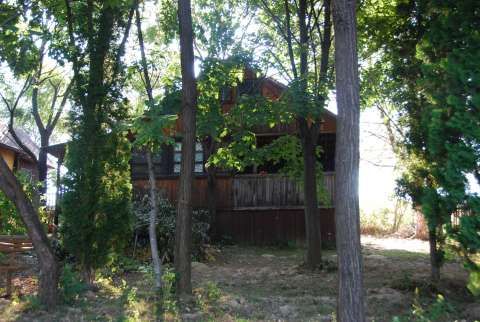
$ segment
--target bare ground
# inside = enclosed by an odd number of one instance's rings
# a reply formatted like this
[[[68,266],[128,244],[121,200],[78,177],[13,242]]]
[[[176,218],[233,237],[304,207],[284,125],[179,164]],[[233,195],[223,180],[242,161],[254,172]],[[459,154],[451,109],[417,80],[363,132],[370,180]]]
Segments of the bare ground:
[[[274,248],[229,246],[211,253],[214,260],[207,263],[193,263],[194,297],[182,305],[173,298],[165,302],[166,320],[203,321],[333,321],[336,304],[336,273],[335,266],[336,256],[333,250],[323,253],[327,264],[325,269],[313,272],[302,269],[303,250],[299,248]],[[392,321],[394,316],[405,316],[411,312],[415,296],[415,289],[419,290],[417,303],[429,304],[440,292],[451,306],[448,314],[443,314],[437,321],[474,321],[479,318],[480,304],[470,297],[465,287],[467,275],[460,262],[452,261],[445,264],[441,284],[435,287],[428,282],[429,273],[428,246],[424,241],[389,238],[376,238],[365,235],[362,239],[364,258],[364,271],[368,321]],[[22,297],[13,300],[0,300],[0,321],[154,321],[154,298],[151,292],[151,278],[148,273],[134,272],[112,279],[99,280],[100,292],[86,292],[72,305],[62,305],[54,312],[47,313]],[[31,277],[17,277],[16,284],[20,286],[25,281],[30,281],[33,290],[35,284]],[[22,290],[23,294],[29,290]]]

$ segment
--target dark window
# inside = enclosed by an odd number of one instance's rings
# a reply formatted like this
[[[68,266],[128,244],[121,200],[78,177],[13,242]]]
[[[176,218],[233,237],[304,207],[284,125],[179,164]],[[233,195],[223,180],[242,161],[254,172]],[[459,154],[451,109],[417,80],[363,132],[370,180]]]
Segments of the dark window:
[[[244,81],[238,86],[238,91],[239,95],[259,95],[260,93],[260,81],[256,79],[248,79]]]
[[[144,179],[148,178],[148,168],[144,151],[134,150],[132,152],[131,161],[130,161],[132,177],[135,179]],[[164,168],[167,164],[165,162],[163,155],[164,153],[162,148],[162,151],[153,154],[152,157],[155,177],[162,174],[165,174]]]
[[[226,86],[222,88],[221,93],[221,102],[224,103],[231,103],[234,101],[233,90],[231,87],[228,87]]]
[[[327,172],[331,172],[335,171],[335,147],[336,135],[333,133],[326,133],[324,134],[320,134],[318,142],[318,145],[322,148],[322,152],[319,159],[323,167],[323,170]]]

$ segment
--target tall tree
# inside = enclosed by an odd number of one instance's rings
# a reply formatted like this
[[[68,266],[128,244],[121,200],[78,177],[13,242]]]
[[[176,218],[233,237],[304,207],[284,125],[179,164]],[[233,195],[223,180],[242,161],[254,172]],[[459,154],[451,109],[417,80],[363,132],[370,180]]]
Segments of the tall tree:
[[[5,28],[0,36],[5,42],[1,41],[0,50],[0,59],[7,62],[14,76],[23,80],[24,84],[16,94],[10,97],[0,93],[1,98],[8,111],[8,126],[10,134],[17,143],[37,166],[38,179],[41,184],[39,193],[41,198],[46,192],[46,184],[48,168],[46,147],[50,144],[51,137],[58,124],[70,94],[71,82],[65,81],[58,67],[45,71],[45,61],[48,54],[51,38],[50,34],[57,29],[55,24],[46,12],[45,7],[37,3],[32,3],[28,1],[22,5],[18,3],[6,4],[3,10],[12,10],[10,20],[6,19]],[[25,119],[32,120],[39,135],[40,147],[38,154],[30,149],[19,137],[15,130],[15,125],[19,120],[19,114],[28,115]],[[22,43],[23,50],[31,52],[27,55],[17,54],[18,48],[11,48],[11,43]],[[25,32],[18,32],[17,24],[21,22],[30,25]],[[31,100],[29,104],[22,101],[29,93]]]
[[[328,99],[328,95],[333,85],[333,66],[330,62],[332,37],[331,10],[331,0],[317,1],[302,0],[296,1],[272,1],[262,0],[257,2],[260,13],[260,22],[263,26],[260,36],[260,41],[264,44],[265,54],[269,64],[273,64],[285,79],[289,80],[289,90],[283,95],[282,100],[288,104],[284,105],[297,125],[303,153],[303,176],[307,248],[306,261],[307,266],[312,268],[321,264],[321,246],[320,223],[318,212],[318,192],[316,150],[322,119],[322,111]]]
[[[71,132],[72,140],[69,146],[66,163],[68,170],[65,181],[67,189],[63,202],[63,229],[66,248],[74,254],[83,273],[86,282],[93,283],[96,269],[108,263],[113,252],[121,250],[125,242],[125,237],[131,229],[131,216],[130,209],[131,187],[129,169],[130,144],[118,125],[127,115],[127,106],[121,92],[124,82],[123,56],[136,5],[130,1],[98,1],[90,0],[82,2],[64,0],[63,5],[51,4],[49,8],[51,13],[63,28],[57,33],[55,40],[55,50],[59,59],[64,57],[72,63],[74,80],[73,93],[74,102],[71,115]]]
[[[32,83],[32,71],[38,70],[43,58],[35,44],[38,39],[34,37],[30,30],[25,33],[19,31],[18,25],[23,22],[27,23],[31,29],[38,28],[42,30],[40,21],[43,13],[37,3],[29,3],[22,6],[17,3],[0,3],[2,21],[2,28],[0,32],[0,60],[7,62],[15,76],[23,75],[26,79],[19,92],[14,95],[14,99],[10,101],[2,94],[2,99],[9,112],[10,120],[9,130],[21,147],[25,147],[18,138],[13,128],[13,119],[20,100]],[[41,302],[49,310],[56,306],[58,299],[58,289],[59,269],[58,264],[36,210],[23,190],[21,185],[1,156],[0,159],[0,189],[13,203],[24,224],[31,239],[40,264],[39,285],[39,297]],[[25,149],[26,153],[30,152],[32,159],[36,161],[36,157],[29,149]]]
[[[478,196],[470,190],[468,176],[478,184],[479,145],[478,118],[478,105],[476,89],[478,81],[475,76],[479,65],[474,63],[480,53],[478,47],[478,13],[476,1],[451,2],[413,1],[384,1],[368,3],[362,13],[362,25],[364,32],[364,52],[375,57],[370,70],[381,71],[376,73],[370,73],[369,84],[377,84],[378,92],[382,100],[396,109],[399,123],[404,129],[401,139],[400,159],[404,169],[399,185],[399,193],[412,201],[414,207],[420,208],[428,224],[430,245],[431,279],[435,284],[440,278],[440,269],[443,262],[447,237],[456,241],[459,250],[473,274],[478,274],[479,268],[468,258],[479,251],[480,240],[475,232],[480,225],[478,218]],[[453,225],[451,218],[458,211],[464,213],[458,226]],[[400,40],[403,46],[397,46]],[[455,33],[455,39],[450,38]]]
[[[361,251],[360,235],[359,194],[358,188],[359,172],[359,120],[360,112],[356,18],[356,0],[333,0],[333,12],[335,36],[335,53],[336,93],[338,113],[337,120],[336,155],[336,181],[335,200],[336,242],[338,257],[338,286],[337,317],[340,322],[358,322],[365,321],[363,278],[363,267]]]
[[[143,147],[145,150],[148,172],[151,209],[149,220],[149,236],[152,259],[155,275],[155,288],[158,293],[162,287],[162,265],[158,251],[158,245],[156,233],[156,226],[159,213],[158,208],[156,183],[155,179],[154,166],[152,159],[152,150],[155,146],[155,144],[150,144],[150,146]],[[155,101],[153,95],[153,89],[150,78],[147,61],[141,22],[140,10],[137,5],[135,13],[138,41],[140,50],[144,84],[148,99],[148,105],[150,109],[155,108]],[[154,118],[147,122],[158,122]]]
[[[191,282],[191,232],[192,210],[192,193],[194,169],[194,161],[196,137],[196,115],[197,95],[194,68],[193,35],[191,8],[190,0],[178,0],[178,8],[181,62],[182,82],[182,108],[181,112],[182,130],[182,154],[180,180],[178,196],[175,243],[175,254],[174,258],[177,277],[177,291],[179,295],[190,294],[192,289]]]
[[[49,310],[55,308],[58,300],[58,293],[59,267],[52,249],[44,229],[39,219],[38,213],[35,209],[22,188],[21,185],[2,157],[0,157],[0,189],[14,204],[21,218],[27,229],[27,232],[32,242],[40,264],[39,283],[39,289],[38,294],[41,302]]]

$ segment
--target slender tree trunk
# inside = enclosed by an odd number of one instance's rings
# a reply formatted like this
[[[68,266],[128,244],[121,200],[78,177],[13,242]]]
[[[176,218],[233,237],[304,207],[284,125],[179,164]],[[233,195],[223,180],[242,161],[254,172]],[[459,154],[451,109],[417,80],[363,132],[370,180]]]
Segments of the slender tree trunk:
[[[150,213],[149,224],[149,237],[153,264],[155,275],[155,287],[157,292],[160,292],[162,287],[162,272],[161,261],[159,256],[156,232],[156,225],[159,212],[158,209],[156,184],[155,179],[154,167],[152,159],[152,154],[148,149],[145,153],[146,157],[148,171],[150,200],[152,209]],[[153,90],[148,72],[143,35],[141,27],[141,21],[138,6],[136,6],[136,21],[141,57],[141,62],[144,75],[146,91],[147,92],[150,108],[154,108]]]
[[[216,238],[216,194],[216,177],[217,169],[215,166],[211,166],[206,169],[207,175],[207,200],[209,215],[209,223],[210,227],[209,231],[211,240],[212,239]],[[216,149],[216,145],[214,141],[210,136],[203,143],[204,149],[207,153],[207,160],[214,153]]]
[[[306,264],[308,268],[313,268],[321,264],[321,247],[320,224],[318,216],[317,184],[316,181],[316,164],[315,151],[318,133],[315,125],[308,122],[304,115],[299,119],[300,135],[302,141],[302,145],[304,161],[304,198],[306,235],[307,245]],[[299,77],[300,91],[303,95],[297,104],[301,105],[306,104],[308,95],[308,66],[309,68],[308,58],[309,48],[308,43],[307,10],[307,0],[299,0],[297,13],[298,17],[300,40],[300,73]],[[288,15],[288,5],[286,5],[286,11]]]
[[[55,307],[57,303],[58,277],[58,265],[53,252],[51,248],[46,234],[41,224],[36,211],[22,189],[20,184],[8,167],[4,160],[0,156],[0,188],[10,200],[14,203],[21,218],[27,229],[27,232],[34,246],[34,249],[38,257],[40,266],[39,281],[39,297],[41,302],[49,310]]]
[[[40,185],[41,183],[39,194],[41,198],[45,196],[47,191],[47,183],[48,167],[47,160],[48,156],[47,155],[46,148],[49,144],[49,137],[45,134],[41,134],[41,145],[39,153],[38,161],[37,165],[38,173],[38,178]],[[45,200],[41,201],[45,203]]]
[[[209,222],[210,238],[212,239],[216,238],[216,181],[216,167],[212,167],[207,169],[207,197],[209,216]]]
[[[432,283],[437,284],[440,279],[440,264],[437,247],[437,234],[435,229],[429,229],[429,240],[430,252],[431,274],[431,279]]]
[[[195,138],[196,132],[196,110],[197,100],[196,85],[194,73],[193,32],[192,28],[191,5],[190,0],[178,0],[178,11],[180,30],[180,48],[182,79],[182,111],[181,115],[183,132],[182,147],[182,155],[180,181],[178,197],[175,242],[175,267],[177,275],[177,293],[180,295],[191,294],[192,289],[191,284],[191,232],[192,210],[192,190],[194,171]]]
[[[333,5],[333,11],[335,38],[335,60],[337,105],[338,109],[337,124],[336,157],[336,191],[335,196],[336,218],[336,241],[338,256],[338,268],[339,275],[337,317],[339,322],[365,322],[365,315],[363,281],[363,267],[361,251],[358,189],[359,171],[359,91],[358,66],[356,31],[356,15],[355,0],[334,0]]]
[[[58,158],[57,162],[56,179],[56,190],[55,207],[55,211],[54,224],[57,228],[59,224],[60,204],[60,198],[62,197],[61,188],[61,172],[62,160]]]
[[[315,135],[311,135],[312,130],[306,130],[302,138],[303,153],[304,161],[304,196],[305,218],[306,239],[307,243],[306,266],[312,269],[321,265],[322,256],[321,251],[321,235],[318,211],[318,206],[316,168],[316,162],[317,162],[315,153],[316,147],[316,142]]]
[[[148,171],[149,181],[149,185],[150,201],[152,209],[150,213],[149,222],[149,235],[150,245],[155,276],[155,285],[156,291],[161,290],[162,284],[162,272],[161,263],[158,250],[158,246],[156,234],[156,227],[158,215],[158,211],[157,194],[154,171],[151,152],[147,151],[146,156]]]

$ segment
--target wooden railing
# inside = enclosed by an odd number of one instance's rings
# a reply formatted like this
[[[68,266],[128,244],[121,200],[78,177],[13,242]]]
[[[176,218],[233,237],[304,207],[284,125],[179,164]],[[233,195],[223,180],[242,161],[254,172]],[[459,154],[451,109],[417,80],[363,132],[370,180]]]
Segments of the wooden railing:
[[[250,208],[298,208],[302,207],[304,203],[302,186],[293,180],[283,175],[271,174],[264,175],[256,174],[254,175],[238,175],[233,178],[233,203],[235,209]],[[318,206],[332,208],[335,186],[335,176],[334,172],[324,173],[324,184],[327,202]]]

